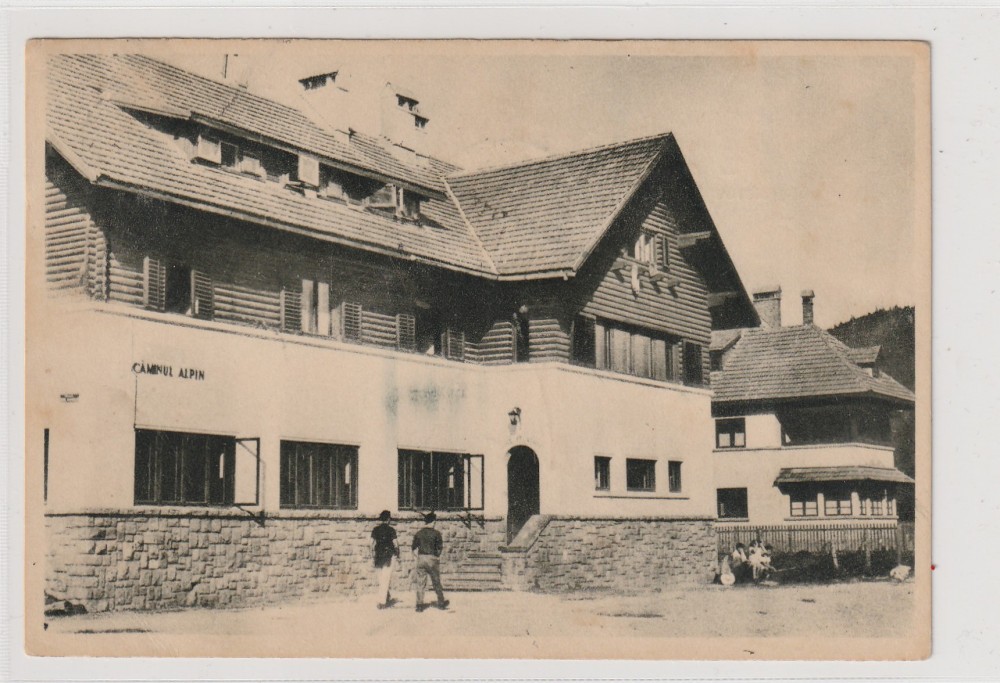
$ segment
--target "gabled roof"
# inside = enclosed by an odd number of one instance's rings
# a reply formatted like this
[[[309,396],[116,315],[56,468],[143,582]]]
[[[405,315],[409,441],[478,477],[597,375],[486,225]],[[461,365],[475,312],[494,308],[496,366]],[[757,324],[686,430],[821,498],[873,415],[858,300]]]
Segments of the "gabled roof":
[[[732,347],[741,337],[743,330],[742,328],[732,328],[734,329],[716,330],[712,330],[711,337],[709,351],[725,351]]]
[[[448,183],[466,219],[479,237],[500,275],[544,272],[575,271],[660,158],[670,133],[509,166],[450,175]]]
[[[379,214],[357,210],[335,202],[302,196],[275,184],[267,183],[211,166],[193,163],[168,134],[147,126],[127,108],[115,103],[114,99],[131,92],[131,98],[174,109],[195,106],[214,115],[249,126],[256,115],[262,127],[269,115],[279,116],[294,127],[297,119],[283,109],[257,109],[257,100],[249,100],[232,89],[200,78],[182,82],[173,81],[174,69],[150,68],[149,80],[134,78],[131,65],[135,62],[145,65],[152,59],[124,57],[63,56],[50,61],[48,82],[47,141],[80,173],[98,185],[135,192],[281,228],[297,231],[322,239],[429,262],[453,269],[486,276],[493,270],[481,246],[449,198],[425,201],[421,211],[439,225],[418,227],[400,223]],[[149,85],[129,91],[125,83]],[[298,131],[307,138],[315,132],[305,128]],[[172,76],[161,81],[154,76],[163,72]],[[216,101],[224,95],[232,107]],[[272,121],[267,130],[281,128]]]
[[[896,468],[884,468],[869,466],[832,466],[823,467],[782,468],[774,482],[774,485],[797,483],[826,482],[869,481],[913,484],[914,480]]]
[[[715,402],[740,402],[854,395],[871,395],[909,403],[914,401],[914,394],[887,374],[881,373],[875,378],[851,359],[851,349],[814,324],[775,328],[749,328],[742,331],[739,341],[730,350],[723,370],[710,374]]]

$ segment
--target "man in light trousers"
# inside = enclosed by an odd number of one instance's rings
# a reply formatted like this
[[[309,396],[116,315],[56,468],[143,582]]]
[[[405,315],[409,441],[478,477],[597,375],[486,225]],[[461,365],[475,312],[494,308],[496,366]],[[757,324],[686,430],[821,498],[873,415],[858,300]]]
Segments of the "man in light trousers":
[[[427,606],[423,601],[426,579],[430,578],[437,597],[437,605],[439,609],[446,609],[450,602],[445,599],[440,577],[440,558],[443,548],[443,541],[441,533],[435,529],[436,516],[434,512],[429,512],[424,517],[425,527],[419,530],[414,536],[412,544],[412,550],[416,563],[416,612],[423,612]]]

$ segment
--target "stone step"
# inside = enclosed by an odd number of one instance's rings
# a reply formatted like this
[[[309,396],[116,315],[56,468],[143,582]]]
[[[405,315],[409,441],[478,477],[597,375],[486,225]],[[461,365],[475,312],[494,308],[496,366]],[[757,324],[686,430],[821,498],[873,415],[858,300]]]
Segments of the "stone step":
[[[499,579],[487,581],[481,580],[466,580],[458,577],[454,577],[446,581],[442,581],[446,591],[494,591],[505,590]]]

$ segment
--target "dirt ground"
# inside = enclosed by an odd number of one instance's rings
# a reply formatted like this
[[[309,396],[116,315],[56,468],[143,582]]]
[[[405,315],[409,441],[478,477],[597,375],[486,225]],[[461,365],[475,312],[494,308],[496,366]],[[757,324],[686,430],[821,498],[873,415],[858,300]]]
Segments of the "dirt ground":
[[[123,612],[48,618],[45,638],[72,645],[71,650],[97,654],[200,655],[232,653],[245,655],[358,656],[404,657],[450,652],[407,647],[414,642],[446,644],[455,639],[492,638],[511,643],[562,638],[584,639],[734,637],[902,638],[910,633],[914,608],[914,585],[882,581],[819,585],[700,587],[639,595],[595,593],[550,594],[495,592],[450,593],[451,607],[444,612],[432,607],[421,613],[415,612],[412,593],[402,594],[395,608],[377,611],[374,597],[347,599],[308,599],[293,604],[241,609],[192,609],[164,612]]]

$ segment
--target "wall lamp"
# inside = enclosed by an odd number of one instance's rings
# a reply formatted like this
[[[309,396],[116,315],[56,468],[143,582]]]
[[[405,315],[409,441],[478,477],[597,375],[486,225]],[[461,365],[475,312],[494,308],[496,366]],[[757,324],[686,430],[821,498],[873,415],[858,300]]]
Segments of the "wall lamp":
[[[512,426],[516,426],[520,423],[521,413],[521,409],[518,407],[514,407],[508,414],[509,419]]]

